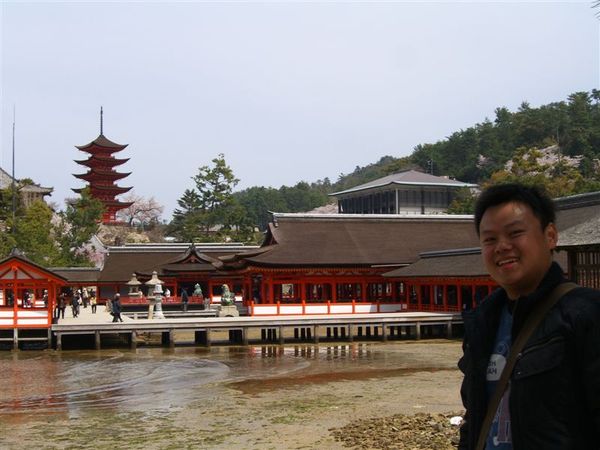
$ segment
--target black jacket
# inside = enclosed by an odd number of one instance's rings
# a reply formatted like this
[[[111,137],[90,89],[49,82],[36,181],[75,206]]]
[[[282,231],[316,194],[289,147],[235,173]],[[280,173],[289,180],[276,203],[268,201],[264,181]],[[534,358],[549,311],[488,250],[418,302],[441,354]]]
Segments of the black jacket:
[[[535,450],[600,449],[600,291],[577,287],[565,295],[550,311],[526,344],[511,376],[509,401],[513,447],[516,450]],[[460,393],[466,410],[465,421],[461,428],[459,449],[474,449],[487,407],[486,370],[493,347],[502,309],[508,300],[505,291],[499,288],[485,299],[478,308],[463,314],[465,329],[463,348],[464,354],[459,363],[460,370],[465,374]],[[513,312],[512,338],[514,342],[534,304],[549,295],[556,285],[565,281],[560,266],[554,262],[537,289],[532,295],[518,299]]]

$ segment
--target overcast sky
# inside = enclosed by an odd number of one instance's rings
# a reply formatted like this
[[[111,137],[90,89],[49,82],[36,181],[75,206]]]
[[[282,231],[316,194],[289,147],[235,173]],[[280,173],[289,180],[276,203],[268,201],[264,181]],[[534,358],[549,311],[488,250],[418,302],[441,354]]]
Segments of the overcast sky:
[[[240,180],[237,190],[253,186],[291,186],[302,180],[332,179],[375,161],[384,155],[407,156],[417,144],[440,141],[452,133],[494,116],[495,107],[505,106],[514,112],[524,100],[535,106],[566,99],[570,93],[600,88],[600,24],[589,1],[553,2],[229,2],[59,2],[18,2],[1,3],[1,166],[10,173],[13,111],[16,106],[16,178],[28,177],[45,186],[55,187],[51,200],[63,207],[63,200],[74,195],[70,189],[85,185],[71,174],[86,171],[72,161],[87,156],[74,147],[94,140],[100,133],[99,107],[104,107],[104,135],[115,142],[130,145],[116,156],[131,159],[117,170],[133,173],[118,184],[133,187],[136,194],[155,197],[164,207],[167,220],[184,190],[194,186],[191,178],[221,152]]]

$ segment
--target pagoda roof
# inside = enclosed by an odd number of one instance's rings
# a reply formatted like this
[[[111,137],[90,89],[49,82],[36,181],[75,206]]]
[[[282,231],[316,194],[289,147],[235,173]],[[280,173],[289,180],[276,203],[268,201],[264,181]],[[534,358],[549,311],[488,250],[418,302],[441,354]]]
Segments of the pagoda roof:
[[[102,201],[103,204],[107,207],[117,207],[120,209],[125,208],[130,206],[135,202],[122,202],[117,200],[111,201]]]
[[[95,185],[93,186],[89,186],[92,192],[104,191],[106,193],[112,193],[116,195],[122,194],[127,192],[133,188],[131,187],[108,186]],[[73,191],[77,193],[81,193],[85,188],[72,188]]]
[[[123,179],[131,174],[131,172],[127,173],[123,173],[117,172],[110,170],[104,170],[92,169],[88,172],[83,174],[73,174],[74,177],[88,181],[92,180],[96,177],[107,178],[105,179],[116,180]]]
[[[88,159],[82,160],[75,160],[73,161],[81,165],[90,166],[90,167],[101,162],[107,165],[115,166],[123,164],[129,161],[131,158],[115,158],[111,156],[107,157],[100,155],[96,154],[92,154]],[[111,163],[107,164],[106,163]]]
[[[81,146],[74,146],[80,150],[87,151],[95,147],[101,147],[110,149],[113,151],[118,151],[122,150],[127,147],[128,144],[123,145],[115,143],[107,138],[101,133],[98,137],[89,143]]]

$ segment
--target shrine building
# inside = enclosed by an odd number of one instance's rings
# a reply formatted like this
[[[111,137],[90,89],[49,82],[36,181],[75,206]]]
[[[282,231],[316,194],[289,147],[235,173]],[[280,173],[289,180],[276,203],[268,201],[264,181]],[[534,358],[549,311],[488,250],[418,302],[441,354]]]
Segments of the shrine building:
[[[33,183],[31,184],[23,184],[18,186],[18,191],[24,206],[29,207],[34,201],[45,201],[45,197],[51,195],[54,189],[50,187],[43,187],[39,184]],[[18,185],[19,180],[13,180],[12,176],[0,167],[0,189],[10,189],[14,181]]]
[[[444,214],[460,189],[476,189],[478,185],[459,181],[444,177],[440,177],[414,170],[406,170],[401,172],[386,176],[352,188],[334,193],[328,195],[337,199],[339,213],[350,214]]]
[[[417,260],[421,252],[478,245],[470,216],[447,215],[413,216],[383,215],[346,215],[274,214],[262,247],[252,247],[235,244],[143,244],[109,247],[102,271],[89,272],[87,281],[79,277],[77,284],[96,284],[101,301],[120,291],[122,304],[143,302],[147,300],[129,296],[132,283],[138,283],[143,292],[154,271],[172,295],[168,301],[177,302],[183,287],[191,294],[198,283],[211,303],[219,303],[222,284],[226,284],[235,295],[238,305],[251,315],[278,315],[389,312],[416,310],[417,306],[409,303],[409,292],[406,283],[385,278],[383,274],[395,268],[409,265]],[[56,272],[70,279],[77,274],[64,269]]]
[[[67,279],[29,260],[17,250],[13,250],[8,257],[0,261],[0,341],[34,340],[47,341],[51,338],[47,333],[52,323],[52,314],[60,290],[69,283]],[[23,336],[24,333],[40,330],[42,334]]]

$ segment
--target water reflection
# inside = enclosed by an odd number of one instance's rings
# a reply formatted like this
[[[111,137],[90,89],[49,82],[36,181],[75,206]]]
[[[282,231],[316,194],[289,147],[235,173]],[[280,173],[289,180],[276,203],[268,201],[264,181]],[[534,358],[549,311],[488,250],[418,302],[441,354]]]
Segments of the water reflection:
[[[206,348],[186,347],[164,348],[141,348],[129,351],[112,350],[55,352],[0,352],[0,371],[3,387],[0,391],[0,418],[19,422],[33,415],[54,414],[75,418],[91,410],[115,410],[119,412],[142,411],[148,415],[185,407],[192,402],[210,399],[216,390],[229,386],[250,394],[266,389],[275,389],[300,383],[312,383],[398,374],[398,370],[413,370],[417,367],[435,370],[428,359],[401,344],[367,343],[349,343],[340,345],[246,346],[227,346]]]

